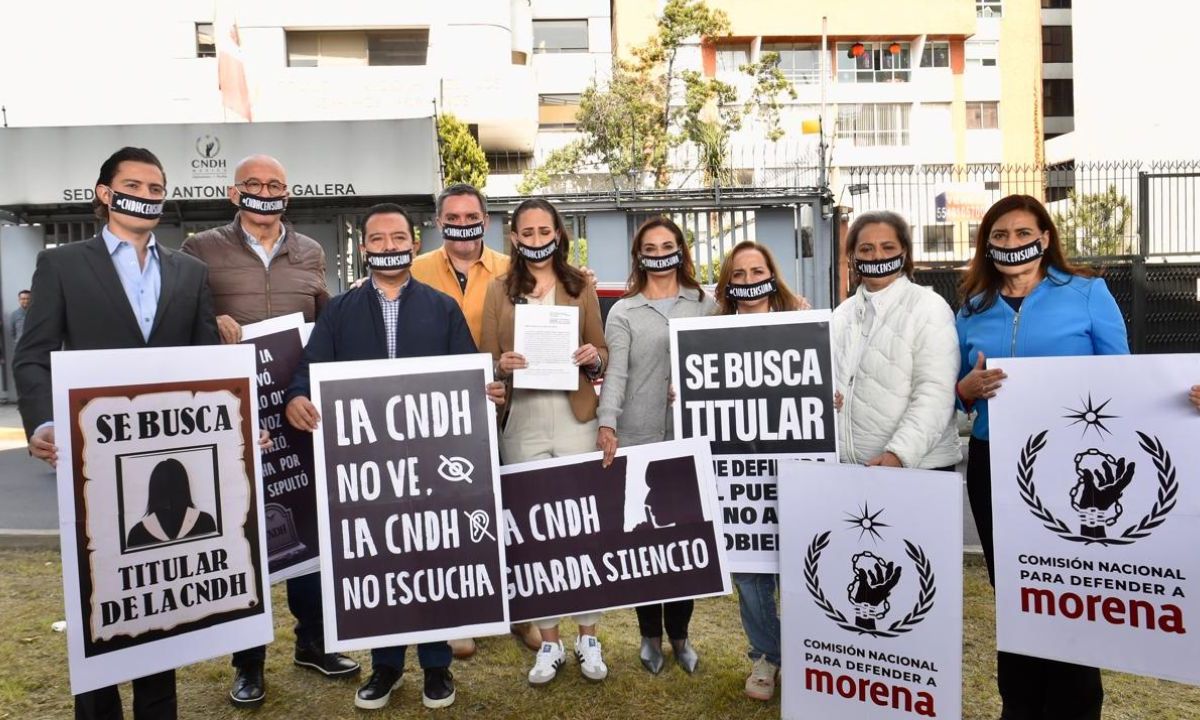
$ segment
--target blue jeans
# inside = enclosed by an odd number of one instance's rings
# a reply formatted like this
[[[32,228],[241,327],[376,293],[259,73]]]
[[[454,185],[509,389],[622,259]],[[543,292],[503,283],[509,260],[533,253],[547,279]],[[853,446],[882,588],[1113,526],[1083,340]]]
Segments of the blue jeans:
[[[732,573],[732,579],[738,589],[739,607],[743,628],[750,644],[749,658],[753,660],[763,657],[778,667],[781,662],[781,635],[776,594],[778,583],[778,575],[769,574]]]
[[[424,643],[418,645],[417,649],[419,664],[422,669],[449,668],[452,658],[452,652],[448,643],[444,641]],[[387,666],[400,672],[404,670],[407,645],[371,649],[372,667]]]

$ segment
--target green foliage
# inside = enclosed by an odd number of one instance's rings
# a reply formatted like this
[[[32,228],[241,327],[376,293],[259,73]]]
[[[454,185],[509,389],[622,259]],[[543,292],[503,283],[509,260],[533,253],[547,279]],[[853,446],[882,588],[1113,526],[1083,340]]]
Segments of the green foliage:
[[[1069,209],[1064,213],[1054,213],[1053,218],[1067,255],[1090,257],[1129,254],[1133,252],[1132,239],[1127,234],[1132,212],[1130,200],[1120,193],[1114,185],[1110,185],[1104,192],[1078,195],[1073,189],[1068,194]]]
[[[437,125],[440,153],[447,186],[457,183],[467,183],[481,189],[486,185],[488,176],[488,165],[483,150],[464,124],[451,114],[447,113],[438,116]]]
[[[588,263],[588,240],[584,237],[572,238],[568,260],[571,265],[575,267],[585,267]]]
[[[739,70],[755,80],[749,97],[741,101],[734,86],[691,70],[680,71],[675,67],[679,50],[690,37],[715,38],[729,34],[729,19],[723,11],[710,9],[703,0],[668,0],[658,23],[657,33],[632,51],[632,60],[615,59],[611,80],[602,88],[593,83],[582,95],[578,120],[579,140],[550,154],[541,166],[526,173],[518,190],[525,195],[547,186],[555,176],[569,175],[586,165],[605,165],[615,182],[626,182],[639,187],[644,176],[653,176],[655,188],[666,188],[670,181],[668,162],[670,150],[690,141],[701,153],[706,183],[726,182],[728,137],[741,128],[745,117],[753,112],[766,122],[772,141],[784,135],[779,123],[779,95],[785,92],[795,97],[794,89],[779,69],[777,53],[765,53],[758,63],[743,65]],[[682,105],[671,105],[681,83],[684,101]]]

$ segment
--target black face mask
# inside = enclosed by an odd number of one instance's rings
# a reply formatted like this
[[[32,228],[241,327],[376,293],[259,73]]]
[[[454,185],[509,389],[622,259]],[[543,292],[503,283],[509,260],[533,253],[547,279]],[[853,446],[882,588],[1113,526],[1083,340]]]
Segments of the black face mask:
[[[988,241],[987,248],[989,257],[995,264],[1005,266],[1015,266],[1024,264],[1030,261],[1041,257],[1044,253],[1044,249],[1039,238],[1029,243],[1015,248],[1003,248]]]
[[[904,264],[905,256],[902,252],[901,254],[891,258],[873,261],[869,260],[855,259],[855,267],[858,274],[863,277],[878,278],[886,277],[900,271]]]
[[[558,241],[557,238],[546,245],[538,248],[531,248],[519,243],[516,244],[518,254],[526,260],[532,262],[541,262],[553,256],[558,251]]]
[[[366,251],[366,262],[369,268],[373,270],[402,270],[407,269],[412,265],[413,259],[412,251],[372,252]]]
[[[119,192],[110,188],[111,198],[109,207],[110,211],[134,217],[151,220],[158,220],[163,214],[164,202],[145,199]]]
[[[758,300],[777,292],[777,284],[773,276],[757,283],[749,284],[728,284],[726,288],[726,297],[730,300],[737,302],[744,302]]]
[[[240,196],[239,205],[241,209],[259,214],[270,215],[276,215],[281,214],[285,211],[286,203],[286,198],[282,197],[274,198],[265,197],[249,194],[245,192],[240,192]]]
[[[640,264],[643,270],[650,272],[655,272],[674,271],[683,264],[683,253],[682,249],[678,249],[669,255],[654,257],[650,257],[644,255],[640,256]]]
[[[442,235],[445,240],[471,242],[482,239],[484,235],[484,226],[482,222],[483,221],[469,225],[454,225],[444,224],[442,227]]]

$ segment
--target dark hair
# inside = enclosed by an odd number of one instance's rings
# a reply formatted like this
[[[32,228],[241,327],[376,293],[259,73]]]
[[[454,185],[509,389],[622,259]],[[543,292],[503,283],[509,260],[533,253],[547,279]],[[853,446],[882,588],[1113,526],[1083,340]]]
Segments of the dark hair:
[[[644,221],[635,232],[631,248],[631,272],[627,282],[627,288],[623,297],[629,297],[642,293],[648,282],[648,273],[641,265],[641,244],[646,232],[656,228],[665,228],[673,235],[682,251],[683,261],[676,270],[677,282],[681,286],[697,290],[700,298],[704,298],[704,292],[695,276],[695,269],[691,254],[683,232],[675,222],[666,216],[656,216]]]
[[[143,163],[152,165],[158,168],[163,175],[164,185],[166,181],[165,171],[161,162],[149,149],[127,146],[121,148],[106,159],[101,166],[95,185],[103,185],[111,187],[121,163],[126,161]],[[93,212],[99,219],[108,220],[108,207],[100,201],[98,195],[94,195],[92,201]]]
[[[849,260],[851,278],[857,278],[856,266],[854,262],[856,247],[861,233],[866,226],[873,224],[885,224],[892,228],[902,248],[905,255],[902,271],[905,276],[912,280],[914,269],[914,265],[912,249],[912,240],[910,227],[900,214],[890,211],[870,211],[858,216],[849,227],[846,238],[846,254]]]
[[[512,213],[510,224],[510,230],[515,236],[519,219],[525,212],[533,210],[542,210],[550,214],[558,237],[559,246],[557,252],[553,255],[552,266],[557,279],[571,297],[577,298],[589,284],[583,273],[568,263],[570,237],[558,211],[552,204],[542,198],[531,198],[522,202]],[[517,243],[512,241],[510,251],[510,268],[505,277],[505,287],[507,296],[513,300],[533,292],[536,282],[525,258],[517,251]]]
[[[31,290],[27,289],[23,289],[18,292],[18,296],[26,294],[31,294]]]
[[[1036,217],[1039,230],[1048,233],[1049,242],[1040,261],[1039,271],[1045,273],[1048,268],[1054,268],[1069,275],[1087,277],[1095,275],[1091,270],[1070,264],[1064,256],[1058,232],[1049,213],[1039,200],[1029,195],[1014,194],[1003,198],[990,207],[981,220],[975,240],[975,251],[959,287],[959,296],[965,316],[985,311],[995,303],[1003,283],[1004,277],[987,255],[987,240],[996,221],[1002,216],[1010,212],[1019,210],[1029,212]],[[1056,284],[1064,284],[1052,278]]]
[[[478,200],[482,214],[487,215],[487,202],[485,197],[479,189],[467,183],[457,183],[449,186],[444,189],[437,195],[435,206],[437,216],[440,218],[444,202],[448,197],[463,196],[472,196]]]
[[[800,309],[800,302],[788,286],[779,271],[773,255],[766,246],[751,240],[744,240],[735,245],[723,261],[719,272],[716,290],[716,298],[718,305],[718,315],[733,315],[737,313],[738,302],[729,299],[726,295],[726,290],[732,278],[734,258],[740,253],[749,250],[756,250],[762,254],[766,262],[767,268],[776,282],[776,291],[770,296],[769,303],[770,310],[776,312],[796,310]]]
[[[366,227],[369,220],[376,215],[387,214],[398,214],[405,218],[408,225],[410,234],[414,234],[414,226],[411,218],[404,208],[397,204],[393,203],[380,203],[370,207],[363,216],[359,223],[360,243],[365,242],[366,236]]]

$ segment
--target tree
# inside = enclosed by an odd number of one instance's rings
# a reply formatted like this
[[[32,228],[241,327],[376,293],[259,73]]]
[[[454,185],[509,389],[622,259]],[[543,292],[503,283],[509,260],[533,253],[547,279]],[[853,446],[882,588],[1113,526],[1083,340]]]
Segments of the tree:
[[[446,186],[457,183],[467,183],[481,189],[486,185],[488,176],[488,166],[485,154],[477,141],[470,133],[466,125],[450,113],[438,115],[437,124],[440,153]]]
[[[742,65],[739,70],[756,80],[749,98],[740,103],[735,87],[692,70],[678,70],[678,55],[685,42],[694,37],[709,39],[729,34],[729,20],[723,11],[710,9],[703,0],[668,0],[657,24],[657,33],[632,51],[632,60],[615,59],[611,78],[603,88],[594,83],[582,93],[578,121],[581,138],[550,154],[540,166],[526,173],[518,190],[526,194],[548,185],[555,176],[573,173],[587,165],[605,165],[614,183],[640,186],[645,175],[651,176],[656,188],[666,188],[670,182],[669,163],[670,151],[689,141],[699,150],[707,183],[723,182],[722,169],[727,163],[727,144],[730,134],[741,128],[743,119],[753,111],[769,125],[768,138],[777,139],[784,133],[779,125],[779,94],[785,92],[795,97],[794,89],[778,67],[778,54],[765,53],[758,63]],[[683,105],[671,103],[682,91]]]
[[[1074,190],[1069,191],[1067,200],[1068,208],[1064,213],[1054,213],[1054,221],[1068,255],[1088,257],[1131,254],[1132,250],[1132,239],[1126,235],[1131,216],[1131,202],[1111,184],[1103,193],[1077,195]]]

